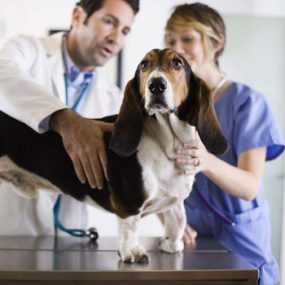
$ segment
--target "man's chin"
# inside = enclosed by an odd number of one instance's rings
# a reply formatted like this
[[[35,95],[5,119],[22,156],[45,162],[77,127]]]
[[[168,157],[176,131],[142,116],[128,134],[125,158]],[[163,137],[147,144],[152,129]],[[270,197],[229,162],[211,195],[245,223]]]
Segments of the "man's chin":
[[[114,55],[109,54],[111,55],[97,55],[94,60],[97,67],[98,66],[103,66],[109,62],[113,56]]]

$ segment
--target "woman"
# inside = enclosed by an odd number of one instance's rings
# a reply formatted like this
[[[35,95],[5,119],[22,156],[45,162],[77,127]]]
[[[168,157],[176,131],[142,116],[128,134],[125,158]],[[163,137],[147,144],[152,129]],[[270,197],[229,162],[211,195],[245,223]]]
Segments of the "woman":
[[[178,150],[176,162],[179,166],[196,167],[199,172],[192,192],[185,202],[188,226],[185,231],[184,240],[188,244],[194,242],[197,234],[206,235],[212,235],[227,248],[243,256],[260,271],[260,284],[267,285],[275,284],[279,281],[278,266],[271,252],[270,227],[268,208],[261,183],[265,161],[274,159],[284,151],[284,144],[281,138],[275,121],[264,97],[260,94],[246,85],[229,80],[221,70],[219,66],[219,58],[224,50],[226,38],[224,21],[217,11],[206,5],[198,3],[177,6],[170,17],[166,25],[165,40],[166,46],[180,52],[187,59],[196,75],[204,80],[211,92],[214,99],[216,112],[223,132],[229,142],[229,150],[224,154],[217,157],[208,152],[198,136],[197,145],[189,144]]]

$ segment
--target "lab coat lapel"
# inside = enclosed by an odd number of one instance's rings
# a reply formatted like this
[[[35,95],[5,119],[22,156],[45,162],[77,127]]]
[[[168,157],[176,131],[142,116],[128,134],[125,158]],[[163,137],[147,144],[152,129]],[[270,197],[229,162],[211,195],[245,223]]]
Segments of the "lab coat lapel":
[[[76,111],[86,117],[92,118],[96,117],[98,118],[109,115],[117,113],[121,102],[121,97],[117,89],[111,84],[106,80],[106,75],[102,68],[97,67],[95,72],[95,76],[90,87],[90,92],[86,96]],[[45,42],[47,52],[49,57],[48,62],[54,91],[57,96],[65,103],[65,95],[64,72],[64,67],[61,49],[62,38],[63,34],[59,34],[47,38]]]
[[[95,72],[95,78],[93,78],[92,83],[90,90],[90,92],[86,98],[85,99],[81,111],[86,117],[93,118],[95,117],[98,118],[108,115],[110,111],[109,112],[110,106],[109,108],[110,103],[111,95],[109,90],[108,89],[100,71],[100,68],[97,68]]]
[[[54,57],[50,59],[51,63],[52,80],[53,88],[59,98],[60,98],[62,102],[66,103],[65,100],[65,94],[66,90],[65,89],[64,74],[63,61],[61,53],[61,50],[60,50],[53,56]]]
[[[84,116],[88,118],[92,118],[96,117],[97,114],[98,104],[100,104],[98,96],[100,94],[96,88],[97,84],[96,80],[97,79],[93,78],[89,91],[84,97],[82,102],[79,107],[78,110],[79,113],[84,114]],[[97,75],[96,73],[95,77]]]
[[[65,94],[64,71],[64,67],[61,47],[62,43],[63,32],[46,38],[45,44],[47,52],[49,69],[52,82],[52,85],[53,91],[57,97],[61,99],[61,101],[65,103]]]

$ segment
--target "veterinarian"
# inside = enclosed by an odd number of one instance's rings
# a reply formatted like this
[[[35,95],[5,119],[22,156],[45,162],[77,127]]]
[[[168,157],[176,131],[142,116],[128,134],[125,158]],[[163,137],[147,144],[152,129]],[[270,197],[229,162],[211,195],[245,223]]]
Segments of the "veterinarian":
[[[229,79],[219,66],[219,59],[224,50],[226,41],[225,26],[223,19],[217,11],[206,5],[198,3],[176,6],[167,22],[165,33],[165,44],[184,55],[189,62],[194,72],[205,81],[215,99],[215,108],[222,130],[228,141],[229,147],[226,153],[217,157],[208,152],[198,135],[196,143],[190,143],[178,151],[176,162],[180,166],[196,168],[200,172],[197,176],[193,191],[185,201],[188,225],[184,235],[184,241],[190,244],[194,242],[197,235],[212,235],[225,247],[242,256],[259,270],[261,285],[273,285],[279,281],[278,265],[271,251],[271,233],[268,208],[264,193],[262,182],[265,161],[272,160],[278,157],[284,151],[284,142],[281,138],[277,124],[264,96],[250,87]]]
[[[43,133],[51,129],[59,133],[62,138],[63,144],[73,163],[76,174],[82,183],[89,183],[92,188],[101,188],[106,177],[106,160],[105,147],[103,141],[103,131],[111,131],[112,125],[97,122],[87,118],[97,118],[117,114],[121,103],[121,96],[117,87],[110,83],[100,68],[121,50],[125,40],[131,29],[135,16],[139,10],[139,0],[80,0],[73,9],[70,30],[65,34],[60,33],[43,39],[21,36],[9,40],[0,52],[0,109],[4,112],[29,126],[39,133]],[[85,228],[87,224],[87,207],[74,199],[66,196],[61,197],[61,205],[60,212],[56,209],[58,217],[53,216],[53,210],[58,197],[54,194],[41,191],[37,199],[27,200],[14,193],[7,185],[3,185],[0,194],[0,235],[48,235],[54,233],[54,220],[61,220],[61,226],[72,228]]]

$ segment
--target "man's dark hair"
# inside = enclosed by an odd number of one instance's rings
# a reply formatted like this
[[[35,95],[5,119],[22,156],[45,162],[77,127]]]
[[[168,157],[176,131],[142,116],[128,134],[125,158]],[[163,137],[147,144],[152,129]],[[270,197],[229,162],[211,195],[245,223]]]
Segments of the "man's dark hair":
[[[82,7],[83,10],[87,13],[87,17],[86,20],[95,12],[103,7],[104,3],[105,0],[81,0],[75,5]],[[139,11],[139,1],[141,0],[122,0],[125,2],[131,7],[135,14],[137,14]]]

